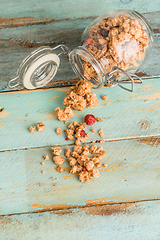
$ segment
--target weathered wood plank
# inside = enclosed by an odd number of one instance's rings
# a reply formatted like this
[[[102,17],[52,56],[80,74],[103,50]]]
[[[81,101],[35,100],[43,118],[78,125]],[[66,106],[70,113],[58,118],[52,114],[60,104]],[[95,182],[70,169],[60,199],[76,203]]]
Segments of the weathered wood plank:
[[[1,29],[0,46],[1,51],[0,62],[0,91],[5,91],[10,90],[8,86],[8,81],[15,77],[18,68],[22,60],[30,53],[38,47],[46,45],[54,47],[61,43],[65,44],[72,49],[80,45],[80,41],[81,35],[86,26],[91,23],[94,17],[90,17],[90,18],[69,20],[46,23],[45,21],[43,25],[41,21],[38,25],[32,25],[34,21],[30,21],[30,25],[26,26],[11,28],[7,28]],[[145,14],[146,17],[150,22],[155,32],[155,44],[152,53],[149,58],[145,64],[140,70],[140,76],[143,77],[160,76],[159,67],[157,63],[159,60],[160,53],[159,47],[160,43],[159,32],[160,12],[155,13],[149,13]],[[61,57],[61,64],[57,74],[54,80],[58,81],[66,79],[68,84],[68,80],[77,78],[72,70],[68,61],[66,57]],[[53,81],[46,87],[55,87],[54,82]],[[22,85],[15,89],[23,89]],[[26,24],[26,20],[24,18],[24,24]]]
[[[8,18],[19,17],[33,17],[42,19],[48,19],[52,18],[56,20],[68,18],[78,18],[105,14],[107,10],[108,11],[114,11],[118,9],[130,9],[135,10],[141,12],[149,12],[160,11],[159,0],[156,0],[153,2],[149,0],[141,1],[136,0],[132,1],[122,0],[113,0],[115,1],[103,0],[95,1],[89,0],[85,1],[81,0],[77,1],[65,0],[48,0],[44,2],[43,0],[39,0],[38,2],[34,2],[31,0],[26,1],[24,0],[19,1],[17,0],[11,1],[3,1],[1,5],[0,12],[0,16]]]
[[[56,171],[56,166],[52,160],[51,150],[49,147],[26,150],[10,151],[0,152],[1,171],[0,192],[0,215],[27,212],[31,212],[51,210],[68,208],[80,206],[89,206],[116,203],[125,202],[130,202],[155,199],[160,199],[160,193],[158,190],[160,186],[159,161],[160,157],[160,138],[150,138],[141,140],[128,140],[107,142],[102,144],[95,144],[102,147],[106,151],[106,155],[101,161],[109,166],[105,168],[101,166],[100,170],[100,177],[97,179],[91,179],[89,183],[82,183],[78,180],[78,176],[73,174],[69,173],[69,167],[67,159],[63,165],[65,170],[62,174]],[[45,161],[45,166],[40,165],[43,160],[43,156],[47,154],[51,157],[49,161]],[[68,146],[61,146],[63,157],[64,149]],[[45,174],[40,173],[45,169]]]
[[[87,240],[99,240],[103,239],[108,240],[113,240],[117,239],[122,240],[126,239],[139,240],[143,239],[148,240],[159,240],[160,236],[160,201],[151,201],[149,202],[144,202],[128,204],[121,204],[84,208],[40,213],[5,216],[0,218],[0,232],[2,240],[15,240],[20,239],[24,240],[31,239],[45,239],[52,240],[50,239],[58,240],[62,239],[69,240],[71,239],[76,240],[86,239]]]
[[[55,131],[58,126],[63,130],[67,129],[67,125],[57,119],[54,111],[57,106],[63,109],[63,99],[68,88],[55,88],[57,89],[31,91],[4,93],[0,93],[0,107],[4,108],[2,112],[0,112],[0,151],[12,149],[44,146],[50,146],[54,144],[66,144],[65,135],[64,133],[58,137]],[[151,80],[147,80],[142,84],[135,84],[135,93],[132,93],[125,91],[118,87],[112,88],[107,88],[105,87],[94,91],[99,99],[99,106],[85,109],[82,111],[75,111],[75,114],[68,124],[73,121],[82,122],[86,114],[90,113],[103,119],[103,122],[97,122],[93,125],[97,132],[102,128],[104,132],[104,139],[108,140],[124,138],[131,138],[151,136],[160,134],[159,129],[159,117],[160,107],[159,102],[160,98],[159,79],[153,79]],[[41,121],[46,124],[46,128],[44,131],[33,134],[30,133],[29,128],[31,125],[35,125]],[[86,131],[91,134],[88,140],[89,142],[100,138],[98,133],[91,133],[90,131],[93,126],[86,126]],[[108,94],[108,99],[104,101],[100,96]],[[73,143],[73,141],[69,141],[69,143]]]

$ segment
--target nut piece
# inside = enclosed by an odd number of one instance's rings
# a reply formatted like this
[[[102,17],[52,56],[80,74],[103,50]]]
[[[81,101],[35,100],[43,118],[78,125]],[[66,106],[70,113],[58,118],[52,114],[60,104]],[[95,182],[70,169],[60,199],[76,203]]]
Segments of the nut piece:
[[[109,97],[106,95],[102,95],[102,99],[105,100]]]
[[[103,164],[103,167],[107,167],[108,165],[107,164]]]
[[[53,160],[56,165],[60,165],[64,163],[64,158],[62,158],[62,155],[57,155],[59,156],[55,156],[54,155]]]
[[[45,165],[45,162],[41,162],[41,165]]]
[[[81,172],[83,168],[81,165],[76,166],[76,165],[72,167],[71,168],[70,173],[72,173]]]
[[[76,166],[74,165],[78,162],[77,161],[75,158],[71,157],[69,158],[68,159],[69,164],[71,167]]]
[[[62,129],[61,128],[57,128],[56,131],[56,132],[58,136],[62,134]]]
[[[46,161],[49,160],[49,155],[44,155],[44,158]]]
[[[79,180],[82,182],[89,182],[89,175],[87,171],[81,171],[79,174]]]
[[[62,150],[61,151],[60,147],[51,147],[52,153],[54,155],[60,155],[60,154]]]
[[[97,117],[96,116],[96,121],[99,122],[103,122],[103,120],[101,118]]]
[[[102,163],[100,162],[96,164],[97,169],[98,168],[102,166]]]
[[[36,126],[30,126],[29,130],[30,130],[31,133],[35,133]]]
[[[102,129],[98,131],[99,134],[101,138],[104,138],[103,134],[103,130]]]
[[[94,162],[92,161],[87,161],[89,162],[85,162],[84,165],[88,171],[92,170],[94,166]]]
[[[96,130],[95,129],[91,129],[91,132],[96,132]]]
[[[46,125],[41,122],[38,122],[37,125],[37,130],[40,131],[44,130],[46,127]]]
[[[66,148],[65,152],[65,156],[68,158],[69,158],[71,151],[69,148]]]
[[[91,146],[90,150],[89,150],[91,154],[95,154],[96,153],[97,147],[96,145],[92,146]]]
[[[98,178],[99,176],[99,171],[97,169],[93,169],[89,171],[89,177],[92,178]]]
[[[57,166],[56,170],[57,168],[57,172],[58,170],[61,174],[64,170],[61,166]]]
[[[45,173],[44,169],[41,173],[44,174],[45,174]]]

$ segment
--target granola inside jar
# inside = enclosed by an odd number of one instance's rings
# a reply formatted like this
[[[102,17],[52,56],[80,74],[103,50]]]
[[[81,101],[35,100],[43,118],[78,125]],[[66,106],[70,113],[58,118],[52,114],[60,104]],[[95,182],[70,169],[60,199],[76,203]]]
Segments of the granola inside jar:
[[[149,24],[145,18],[140,14],[134,11],[115,11],[102,16],[94,20],[84,31],[82,35],[82,46],[80,46],[70,52],[69,57],[71,65],[75,73],[81,78],[92,82],[95,89],[104,85],[106,81],[106,77],[108,73],[113,72],[112,79],[119,78],[117,79],[124,80],[123,70],[124,71],[129,74],[133,74],[140,68],[147,58],[153,44],[153,32]],[[114,71],[115,66],[118,69],[122,70],[122,72],[118,71]]]

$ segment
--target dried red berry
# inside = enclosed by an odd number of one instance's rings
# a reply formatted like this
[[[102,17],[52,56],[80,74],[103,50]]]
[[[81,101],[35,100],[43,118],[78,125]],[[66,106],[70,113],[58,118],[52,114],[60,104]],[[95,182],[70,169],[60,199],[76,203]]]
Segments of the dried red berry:
[[[87,125],[93,125],[95,123],[95,119],[94,115],[89,114],[85,116],[84,120]]]
[[[106,32],[103,28],[102,30],[101,28],[100,33],[103,37],[108,37],[108,32]]]
[[[89,171],[85,168],[83,168],[84,173],[85,172],[87,172]]]
[[[64,139],[68,141],[69,140],[68,137],[64,137],[66,138]]]
[[[88,45],[92,43],[93,39],[89,38],[87,39],[86,39],[85,43]]]
[[[83,130],[81,130],[80,134],[83,138],[86,134],[87,133]]]
[[[97,140],[96,143],[99,143],[101,141]]]

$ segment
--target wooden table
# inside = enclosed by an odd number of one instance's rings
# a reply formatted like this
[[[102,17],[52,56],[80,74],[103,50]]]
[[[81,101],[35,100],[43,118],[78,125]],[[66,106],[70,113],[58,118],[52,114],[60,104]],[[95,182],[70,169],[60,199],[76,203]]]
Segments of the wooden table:
[[[0,14],[0,91],[0,161],[1,165],[0,184],[0,239],[5,240],[16,239],[52,239],[56,240],[63,239],[83,239],[87,240],[122,239],[160,239],[160,105],[160,52],[159,48],[160,38],[160,1],[121,1],[115,0],[111,2],[99,0],[77,1],[40,0],[36,2],[31,0],[13,1],[7,1],[1,3]],[[8,86],[8,81],[16,75],[16,71],[23,58],[33,50],[40,46],[46,45],[54,47],[62,42],[72,49],[80,44],[80,38],[84,29],[95,17],[112,10],[128,8],[139,11],[145,15],[153,27],[155,42],[152,54],[138,74],[142,77],[145,82],[141,85],[136,84],[134,93],[127,92],[117,87],[94,90],[100,102],[98,107],[85,109],[81,112],[76,111],[74,117],[70,120],[83,121],[85,115],[90,113],[103,119],[103,123],[97,123],[93,126],[97,131],[102,128],[104,132],[105,140],[103,147],[107,153],[102,162],[108,164],[108,168],[100,168],[100,177],[87,183],[81,183],[75,175],[69,173],[69,164],[64,162],[65,172],[61,173],[57,172],[53,161],[50,147],[59,145],[63,149],[74,146],[74,141],[65,141],[64,134],[57,136],[55,129],[59,127],[65,130],[67,126],[55,118],[55,110],[56,106],[63,107],[62,101],[68,88],[61,87],[61,83],[73,83],[77,80],[67,60],[63,57],[56,79],[56,85],[52,82],[42,89],[30,91],[24,89],[22,85],[11,91]],[[46,130],[30,134],[29,127],[41,121],[46,124]],[[87,142],[90,146],[92,140],[101,140],[97,133],[91,133]],[[50,158],[43,167],[41,163],[47,153]],[[108,99],[104,101],[100,96],[108,94]],[[91,131],[88,125],[85,130]],[[40,173],[45,169],[45,174]]]

